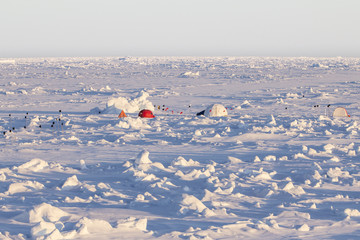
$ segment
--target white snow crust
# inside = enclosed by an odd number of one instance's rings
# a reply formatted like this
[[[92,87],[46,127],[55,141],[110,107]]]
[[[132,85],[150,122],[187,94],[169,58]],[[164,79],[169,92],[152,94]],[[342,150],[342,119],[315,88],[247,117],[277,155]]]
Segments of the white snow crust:
[[[360,58],[305,58],[217,57],[109,57],[105,58],[24,58],[0,60],[0,215],[0,239],[264,239],[358,239],[360,224],[360,144],[359,131]],[[228,114],[218,117],[195,115],[213,104],[222,104]],[[145,108],[154,111],[154,119],[138,119],[138,112]],[[350,117],[333,117],[333,111],[339,107],[345,108]],[[127,114],[127,118],[117,118],[122,109]]]

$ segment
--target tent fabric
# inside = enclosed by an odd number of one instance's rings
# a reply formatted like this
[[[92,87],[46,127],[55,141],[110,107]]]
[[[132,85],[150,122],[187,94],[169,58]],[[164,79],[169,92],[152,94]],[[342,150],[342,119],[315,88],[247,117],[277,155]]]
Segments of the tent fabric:
[[[140,111],[138,115],[139,117],[144,118],[155,118],[155,117],[152,112],[153,111],[146,109],[144,109]]]
[[[226,109],[223,105],[219,104],[212,104],[214,105],[210,105],[205,111],[204,115],[208,117],[216,117],[227,116],[228,114]]]
[[[122,118],[127,117],[127,116],[124,111],[125,110],[122,110],[118,117],[118,118]]]
[[[202,111],[197,113],[196,116],[206,115],[205,114],[205,110]]]
[[[345,108],[341,107],[339,107],[335,109],[333,113],[333,117],[350,117],[350,116],[347,112]]]

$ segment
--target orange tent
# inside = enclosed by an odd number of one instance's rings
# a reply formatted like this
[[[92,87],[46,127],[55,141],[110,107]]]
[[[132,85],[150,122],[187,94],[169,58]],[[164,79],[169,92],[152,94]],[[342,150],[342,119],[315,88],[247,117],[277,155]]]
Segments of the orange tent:
[[[123,110],[122,110],[118,117],[119,118],[127,117],[127,116]]]

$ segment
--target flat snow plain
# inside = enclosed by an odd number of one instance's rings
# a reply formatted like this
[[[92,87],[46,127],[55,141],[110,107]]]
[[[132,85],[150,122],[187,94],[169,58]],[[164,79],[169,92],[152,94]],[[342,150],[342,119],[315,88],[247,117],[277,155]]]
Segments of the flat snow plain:
[[[356,239],[360,234],[360,141],[359,136],[360,58],[246,58],[218,57],[211,58],[179,57],[115,57],[111,58],[62,58],[0,59],[0,239],[265,239]],[[195,114],[214,102],[227,106],[228,116],[209,118]],[[137,117],[138,111],[146,107],[154,110],[155,119],[141,119]],[[336,107],[345,107],[352,117],[334,118],[330,115]],[[119,109],[124,109],[128,117],[118,120]]]

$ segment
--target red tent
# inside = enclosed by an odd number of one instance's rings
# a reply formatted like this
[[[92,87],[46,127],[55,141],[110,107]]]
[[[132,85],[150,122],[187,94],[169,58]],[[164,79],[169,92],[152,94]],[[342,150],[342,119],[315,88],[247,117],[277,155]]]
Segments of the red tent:
[[[139,117],[144,118],[153,118],[155,117],[152,112],[151,110],[144,109],[140,111],[138,115]]]

